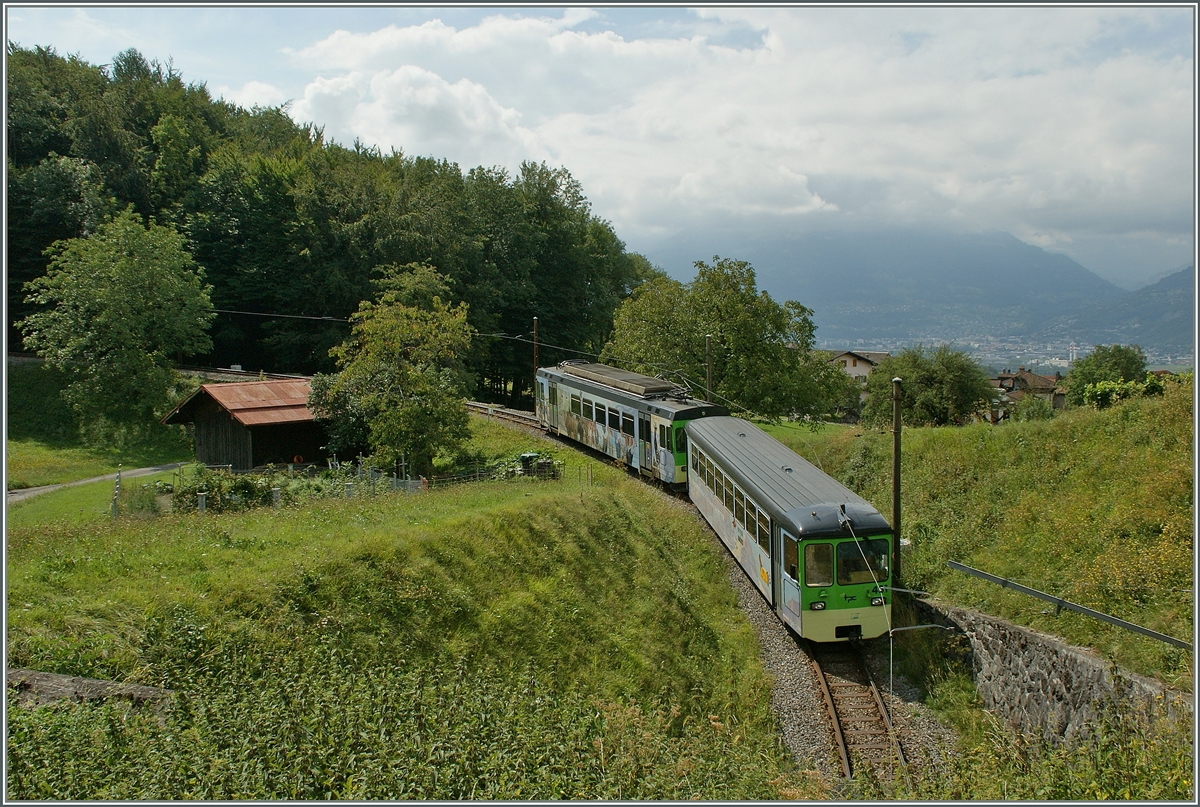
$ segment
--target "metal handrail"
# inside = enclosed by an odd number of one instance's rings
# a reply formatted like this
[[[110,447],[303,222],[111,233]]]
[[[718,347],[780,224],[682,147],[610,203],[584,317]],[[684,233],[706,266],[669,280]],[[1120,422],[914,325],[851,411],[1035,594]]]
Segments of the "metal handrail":
[[[1189,643],[1098,611],[1072,603],[1063,599],[1022,585],[1007,579],[989,574],[954,561],[947,561],[947,565],[951,568],[1020,592],[1056,604],[1056,612],[1066,609],[1089,616],[1130,631],[1191,651],[1193,646]]]

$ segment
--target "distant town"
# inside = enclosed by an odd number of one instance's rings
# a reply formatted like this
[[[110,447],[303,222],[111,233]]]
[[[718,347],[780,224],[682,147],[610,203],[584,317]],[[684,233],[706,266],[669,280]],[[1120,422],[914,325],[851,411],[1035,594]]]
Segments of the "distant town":
[[[949,339],[932,334],[921,338],[858,340],[816,340],[816,348],[837,352],[845,350],[896,353],[905,348],[918,344],[932,346],[947,343],[970,354],[982,365],[995,371],[1005,368],[1022,366],[1035,373],[1052,375],[1057,371],[1065,375],[1072,362],[1089,354],[1095,345],[1088,344],[1053,342],[1033,342],[1011,337],[980,337],[964,339]],[[1194,363],[1194,352],[1172,353],[1145,349],[1149,369],[1189,369]]]

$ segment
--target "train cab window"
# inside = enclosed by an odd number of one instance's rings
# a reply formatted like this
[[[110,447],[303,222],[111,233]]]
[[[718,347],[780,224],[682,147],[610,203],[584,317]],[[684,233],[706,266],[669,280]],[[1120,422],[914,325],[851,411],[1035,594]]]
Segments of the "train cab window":
[[[758,510],[757,516],[758,528],[758,541],[761,546],[770,556],[771,552],[770,529],[768,517],[764,511]]]
[[[838,545],[837,555],[838,585],[848,585],[862,583],[882,582],[888,575],[888,542],[885,538],[862,541],[848,541]]]
[[[580,415],[582,410],[580,396],[572,395],[570,405],[571,412],[576,415]]]
[[[805,567],[804,572],[804,581],[806,585],[813,587],[833,585],[833,548],[831,544],[806,544],[804,554]]]
[[[582,416],[589,420],[594,420],[594,410],[593,401],[583,397],[582,406]]]
[[[675,431],[676,440],[675,438],[675,448],[674,450],[681,453],[686,452],[686,447],[687,443],[686,438],[686,432],[682,426]]]
[[[631,414],[621,413],[621,417],[620,428],[622,433],[630,436],[634,436],[634,419]]]
[[[794,580],[799,580],[798,573],[798,546],[796,540],[790,535],[785,532],[782,534],[784,549],[784,569],[786,574]]]
[[[608,427],[620,430],[621,420],[621,413],[616,408],[608,408]]]

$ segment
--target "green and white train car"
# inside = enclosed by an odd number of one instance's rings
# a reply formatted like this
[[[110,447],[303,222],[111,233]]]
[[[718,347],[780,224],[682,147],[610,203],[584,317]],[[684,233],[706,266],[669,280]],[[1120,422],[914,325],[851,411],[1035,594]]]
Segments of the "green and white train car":
[[[799,635],[821,643],[874,638],[890,631],[891,601],[889,562],[892,528],[873,506],[747,421],[730,417],[708,417],[686,423],[690,470],[688,490],[691,499],[781,619]]]
[[[728,414],[725,408],[690,397],[684,389],[671,382],[601,364],[568,361],[553,367],[537,369],[535,404],[537,418],[546,429],[604,453],[647,477],[656,479],[681,490],[687,483],[687,442],[684,427],[691,419]]]

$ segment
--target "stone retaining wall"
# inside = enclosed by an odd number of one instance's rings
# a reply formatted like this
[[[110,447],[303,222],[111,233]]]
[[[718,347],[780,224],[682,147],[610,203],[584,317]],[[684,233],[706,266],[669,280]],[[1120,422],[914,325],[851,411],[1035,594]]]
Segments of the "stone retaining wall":
[[[1192,696],[1169,689],[1155,680],[1120,670],[1091,650],[1067,645],[1056,638],[995,617],[964,609],[917,601],[918,618],[956,628],[968,639],[975,682],[985,708],[1006,720],[1014,728],[1054,742],[1086,736],[1089,724],[1105,700],[1115,698],[1148,710],[1161,698],[1170,710],[1185,709],[1192,712]]]

